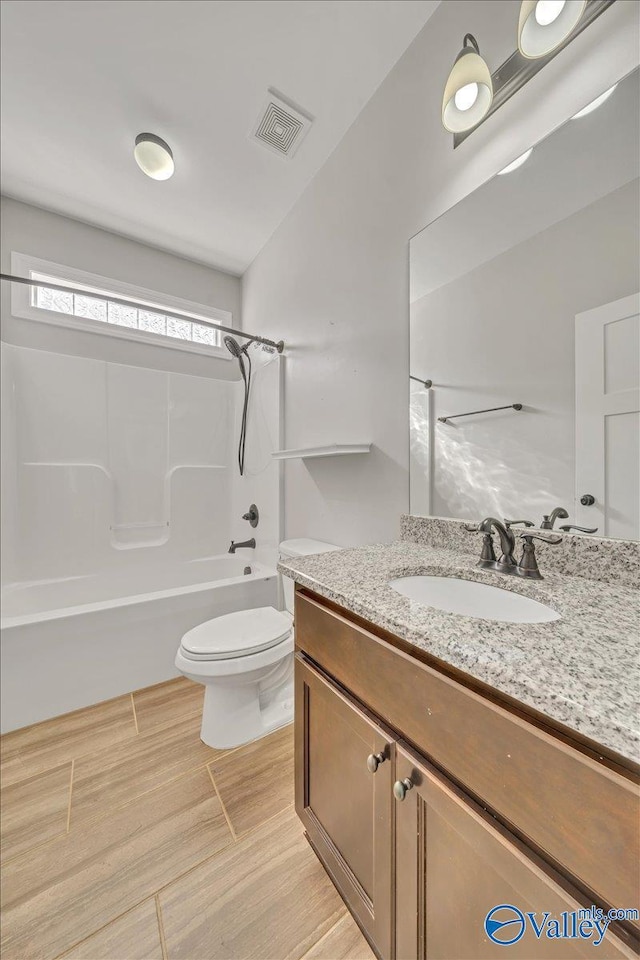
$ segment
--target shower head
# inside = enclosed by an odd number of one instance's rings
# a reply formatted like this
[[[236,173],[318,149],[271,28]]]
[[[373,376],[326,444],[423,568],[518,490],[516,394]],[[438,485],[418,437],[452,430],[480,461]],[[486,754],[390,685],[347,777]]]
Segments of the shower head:
[[[222,339],[225,345],[231,354],[231,355],[240,360],[242,360],[242,354],[246,352],[246,346],[241,346],[236,339],[228,335]]]

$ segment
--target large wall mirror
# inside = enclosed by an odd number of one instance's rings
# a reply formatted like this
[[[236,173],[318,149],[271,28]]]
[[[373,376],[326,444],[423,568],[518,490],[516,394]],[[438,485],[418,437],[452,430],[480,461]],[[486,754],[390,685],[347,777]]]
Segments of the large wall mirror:
[[[479,520],[488,515],[539,522],[557,506],[570,515],[561,521],[597,530],[599,536],[639,539],[640,420],[639,221],[640,117],[639,70],[622,80],[597,106],[574,117],[519,160],[424,229],[411,242],[411,338],[410,363],[411,513]]]

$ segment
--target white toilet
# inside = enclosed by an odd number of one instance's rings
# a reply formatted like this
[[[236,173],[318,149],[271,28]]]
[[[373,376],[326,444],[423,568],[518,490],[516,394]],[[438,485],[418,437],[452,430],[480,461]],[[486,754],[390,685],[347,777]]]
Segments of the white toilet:
[[[289,578],[283,578],[286,611],[281,612],[270,606],[238,611],[206,621],[186,633],[182,639],[175,661],[177,669],[188,678],[205,685],[201,738],[205,744],[218,748],[231,748],[258,738],[291,721],[293,714],[293,655],[294,647],[293,624],[294,584]],[[305,538],[282,541],[279,554],[282,559],[338,550],[338,546]]]

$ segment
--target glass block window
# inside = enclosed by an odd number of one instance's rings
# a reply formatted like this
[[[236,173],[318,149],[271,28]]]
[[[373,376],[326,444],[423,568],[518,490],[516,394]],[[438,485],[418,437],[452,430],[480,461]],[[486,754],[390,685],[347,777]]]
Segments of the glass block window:
[[[46,287],[31,287],[31,306],[35,308],[137,331],[155,337],[169,338],[206,347],[221,347],[221,334],[216,329],[201,323],[163,313],[161,305],[148,303],[140,300],[140,306],[128,306],[115,302],[111,298],[125,299],[136,301],[135,297],[124,297],[116,293],[76,284],[84,292],[64,292]],[[77,286],[69,280],[31,270],[31,279],[72,287]],[[198,319],[213,323],[217,322],[205,316],[195,315]],[[172,314],[181,312],[172,309]]]

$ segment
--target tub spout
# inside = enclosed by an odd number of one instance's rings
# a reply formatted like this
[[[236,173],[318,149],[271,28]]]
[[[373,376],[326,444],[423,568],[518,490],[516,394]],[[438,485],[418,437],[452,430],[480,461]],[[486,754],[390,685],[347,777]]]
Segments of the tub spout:
[[[243,542],[236,542],[232,540],[228,551],[230,554],[234,554],[238,548],[248,548],[255,549],[256,545],[255,537]]]

